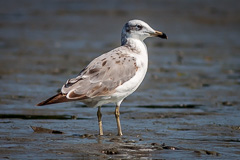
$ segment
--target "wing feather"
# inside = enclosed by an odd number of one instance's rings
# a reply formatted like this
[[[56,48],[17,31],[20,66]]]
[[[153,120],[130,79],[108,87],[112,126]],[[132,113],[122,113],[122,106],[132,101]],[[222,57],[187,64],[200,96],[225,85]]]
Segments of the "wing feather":
[[[120,85],[124,83],[130,79],[134,76],[138,68],[136,64],[136,58],[125,53],[132,51],[126,47],[122,46],[115,49],[94,59],[86,68],[82,70],[76,78],[69,79],[66,83],[62,88],[62,93],[67,94],[67,98],[72,99],[77,99],[92,98],[98,96],[107,96],[115,92],[115,89]]]

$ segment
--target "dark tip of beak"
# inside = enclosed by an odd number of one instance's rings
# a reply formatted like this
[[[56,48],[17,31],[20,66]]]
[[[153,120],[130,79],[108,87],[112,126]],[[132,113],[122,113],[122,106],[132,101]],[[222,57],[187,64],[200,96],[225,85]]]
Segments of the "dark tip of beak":
[[[164,33],[160,34],[157,36],[164,39],[168,39],[167,35]]]

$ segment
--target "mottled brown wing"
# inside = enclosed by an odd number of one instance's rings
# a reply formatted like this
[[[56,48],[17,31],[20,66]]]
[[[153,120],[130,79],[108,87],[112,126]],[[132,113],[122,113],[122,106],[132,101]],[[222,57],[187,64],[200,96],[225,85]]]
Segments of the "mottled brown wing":
[[[78,77],[68,80],[67,82],[62,88],[62,93],[67,94],[67,98],[72,99],[77,99],[92,98],[98,96],[106,96],[111,94],[115,92],[115,88],[124,83],[133,77],[138,69],[136,65],[136,58],[132,57],[125,53],[132,51],[123,46],[118,48],[100,56],[95,59],[84,69],[80,73]]]

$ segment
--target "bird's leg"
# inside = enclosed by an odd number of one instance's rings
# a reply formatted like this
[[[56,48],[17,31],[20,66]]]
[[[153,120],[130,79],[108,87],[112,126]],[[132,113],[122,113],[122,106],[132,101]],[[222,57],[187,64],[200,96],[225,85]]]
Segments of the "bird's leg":
[[[117,104],[115,111],[115,116],[117,124],[118,130],[118,135],[120,136],[124,135],[122,133],[120,121],[120,111],[119,110],[120,106],[118,105]]]
[[[102,118],[101,110],[101,106],[98,107],[97,115],[98,119],[99,131],[99,135],[101,135],[102,137],[103,133],[102,122],[101,118]]]

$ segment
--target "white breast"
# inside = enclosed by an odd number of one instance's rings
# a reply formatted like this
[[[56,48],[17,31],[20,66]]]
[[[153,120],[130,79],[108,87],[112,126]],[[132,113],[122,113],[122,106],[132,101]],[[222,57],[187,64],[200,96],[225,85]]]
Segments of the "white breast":
[[[142,51],[137,54],[131,54],[134,58],[135,56],[138,69],[134,77],[131,78],[131,79],[120,86],[116,88],[116,92],[111,96],[114,97],[120,97],[117,99],[123,99],[135,91],[139,86],[142,82],[146,74],[148,66],[148,57],[146,45],[142,41],[134,39],[135,46],[138,46],[138,50]]]

